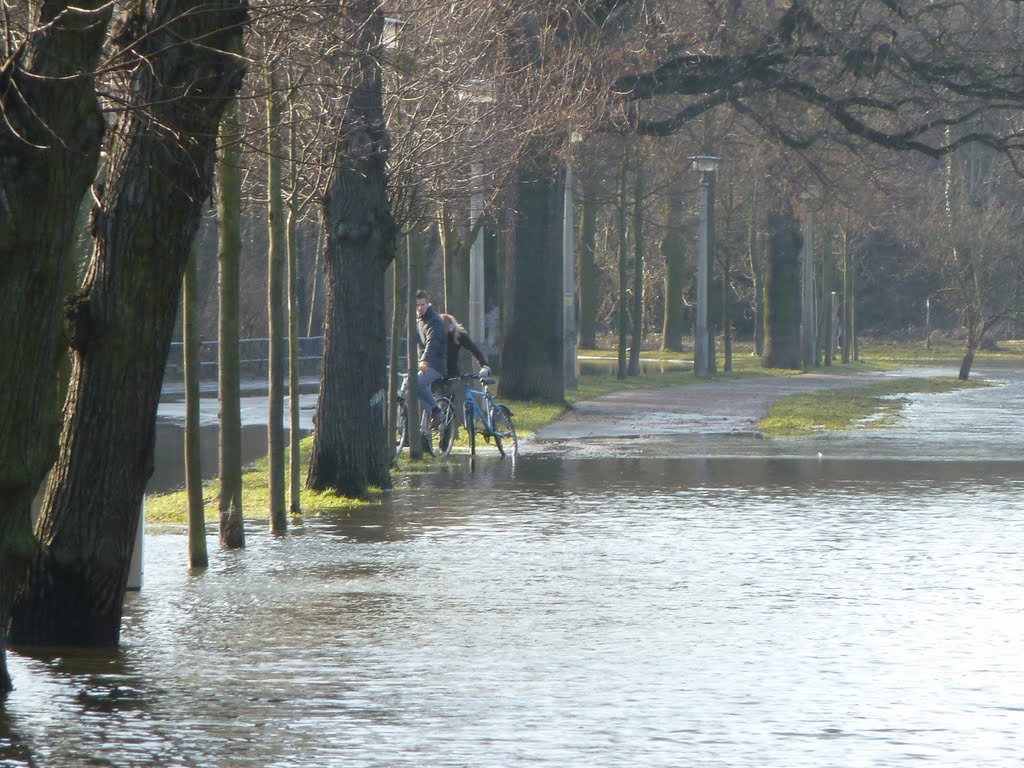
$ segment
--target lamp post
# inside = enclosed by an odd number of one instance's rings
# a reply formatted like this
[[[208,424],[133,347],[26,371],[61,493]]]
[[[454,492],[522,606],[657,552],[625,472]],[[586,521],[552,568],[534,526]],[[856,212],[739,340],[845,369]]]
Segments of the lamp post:
[[[485,283],[484,232],[482,225],[476,229],[476,234],[471,245],[469,263],[469,328],[485,352],[489,353],[491,346],[487,337],[485,324]],[[471,163],[470,220],[469,224],[471,232],[483,215],[484,203],[484,173],[483,164],[478,161]],[[459,99],[474,105],[493,103],[494,99],[490,83],[483,80],[470,80],[463,83],[458,91]]]
[[[700,222],[698,242],[697,315],[694,337],[694,371],[696,376],[703,377],[708,376],[708,354],[709,350],[708,325],[708,312],[709,246],[710,238],[709,203],[710,189],[720,158],[712,156],[702,155],[690,157],[691,170],[700,173],[700,188],[699,211]]]
[[[804,204],[804,228],[802,252],[803,261],[802,268],[802,282],[801,345],[804,367],[809,369],[817,366],[816,316],[815,311],[813,243],[814,235],[813,205],[818,196],[818,188],[814,185],[810,185],[799,195]]]

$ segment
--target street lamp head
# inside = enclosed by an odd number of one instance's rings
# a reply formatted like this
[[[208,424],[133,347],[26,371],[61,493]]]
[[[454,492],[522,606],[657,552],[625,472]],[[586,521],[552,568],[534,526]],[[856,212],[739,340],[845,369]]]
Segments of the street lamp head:
[[[814,184],[809,184],[798,196],[803,200],[816,200],[820,195],[818,186]]]
[[[384,27],[381,39],[382,46],[387,49],[393,49],[398,48],[400,40],[399,39],[402,32],[410,23],[397,19],[389,17],[385,17],[384,22]]]
[[[696,156],[692,156],[688,158],[691,162],[691,170],[703,173],[707,173],[716,171],[721,158],[715,156],[701,155]]]
[[[469,79],[462,82],[458,88],[457,92],[457,96],[460,100],[476,104],[489,104],[495,101],[493,86],[491,81],[480,79]]]

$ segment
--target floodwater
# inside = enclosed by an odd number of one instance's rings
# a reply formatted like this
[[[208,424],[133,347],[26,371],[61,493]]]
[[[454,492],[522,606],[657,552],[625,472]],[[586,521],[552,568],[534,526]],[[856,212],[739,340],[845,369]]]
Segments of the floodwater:
[[[486,454],[471,474],[466,460],[439,474],[408,479],[379,509],[297,524],[281,539],[252,524],[245,552],[212,551],[209,570],[190,574],[182,532],[147,532],[143,590],[128,596],[121,649],[116,652],[9,657],[17,687],[0,718],[0,766],[274,767],[622,767],[1020,766],[1024,760],[1024,470],[1021,464],[1024,381],[1016,372],[979,371],[1004,383],[999,387],[915,398],[899,425],[885,431],[791,441],[685,437],[625,444],[619,456],[592,458],[561,454],[527,442],[516,465]]]

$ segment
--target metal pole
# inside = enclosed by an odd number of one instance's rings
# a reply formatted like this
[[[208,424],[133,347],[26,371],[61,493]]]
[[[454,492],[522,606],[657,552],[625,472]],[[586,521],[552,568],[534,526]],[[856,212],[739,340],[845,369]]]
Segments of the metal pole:
[[[563,207],[563,271],[562,275],[563,287],[563,330],[564,356],[563,371],[565,388],[574,389],[577,384],[577,340],[575,310],[575,261],[574,218],[573,201],[574,197],[572,164],[567,162],[565,170],[565,183]]]
[[[483,227],[480,227],[472,244],[470,254],[469,297],[469,329],[473,337],[488,354],[490,351],[490,345],[486,334],[484,304],[484,242]],[[481,163],[473,163],[471,167],[472,185],[470,204],[470,227],[475,226],[483,213],[483,195],[482,186],[483,168]]]
[[[699,215],[700,219],[698,249],[697,301],[697,319],[694,337],[694,364],[695,374],[700,377],[707,376],[708,369],[707,302],[709,227],[708,215],[709,203],[709,182],[707,172],[702,172],[700,180]]]

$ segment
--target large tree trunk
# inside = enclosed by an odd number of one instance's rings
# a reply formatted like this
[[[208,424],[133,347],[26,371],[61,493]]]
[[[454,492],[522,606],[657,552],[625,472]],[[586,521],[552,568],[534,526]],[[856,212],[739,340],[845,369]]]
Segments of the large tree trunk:
[[[767,225],[769,241],[769,250],[765,268],[765,341],[762,366],[768,368],[800,369],[801,365],[800,324],[800,263],[799,258],[802,239],[797,223],[790,212],[769,214]]]
[[[241,209],[240,134],[234,101],[226,108],[220,130],[221,148],[216,170],[219,247],[218,390],[220,418],[219,453],[219,546],[228,549],[245,548],[242,502],[239,325],[241,230]]]
[[[681,352],[683,347],[684,317],[684,286],[686,282],[685,249],[682,224],[683,218],[683,192],[682,177],[677,175],[667,190],[667,218],[664,237],[661,244],[661,250],[665,265],[663,331],[662,350]]]
[[[96,1],[33,3],[30,21],[35,30],[0,70],[0,194],[0,276],[5,295],[0,310],[0,512],[0,627],[6,626],[9,607],[34,550],[31,522],[31,503],[56,454],[67,359],[61,332],[61,305],[75,274],[71,261],[79,210],[87,187],[94,179],[104,127],[92,78],[105,36],[112,6]],[[12,689],[0,632],[0,694]]]
[[[387,428],[387,397],[385,293],[385,273],[394,255],[395,224],[388,205],[386,166],[389,142],[382,108],[381,73],[376,54],[385,19],[371,0],[358,0],[345,7],[343,23],[349,43],[356,56],[345,79],[349,101],[339,127],[330,182],[323,201],[325,234],[325,274],[327,309],[322,376],[307,486],[316,490],[331,489],[347,496],[361,496],[372,486],[389,488],[393,452]]]
[[[509,196],[512,220],[507,228],[508,245],[505,272],[505,307],[502,336],[500,394],[506,398],[564,402],[564,354],[562,329],[562,235],[564,192],[562,166],[546,155],[534,154],[520,167]]]
[[[116,645],[119,638],[123,600],[145,484],[152,471],[156,411],[185,266],[210,184],[216,128],[223,108],[240,85],[245,66],[239,54],[247,6],[235,0],[167,0],[133,7],[118,39],[134,68],[126,74],[128,107],[110,131],[107,184],[92,214],[94,250],[82,287],[65,308],[74,361],[58,455],[37,529],[42,550],[32,563],[26,588],[12,610],[11,640],[32,645]]]

